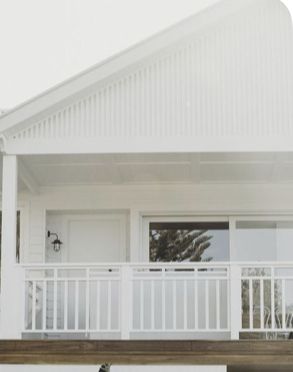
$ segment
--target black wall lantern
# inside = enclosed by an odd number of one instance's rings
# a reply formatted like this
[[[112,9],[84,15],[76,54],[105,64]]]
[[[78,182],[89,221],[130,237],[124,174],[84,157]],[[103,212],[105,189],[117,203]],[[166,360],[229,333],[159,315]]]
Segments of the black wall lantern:
[[[59,238],[57,234],[52,232],[48,231],[47,235],[49,239],[51,236],[55,236],[56,237],[51,243],[53,246],[53,248],[55,252],[59,252],[61,248],[62,242]]]
[[[99,370],[99,372],[110,372],[110,370],[111,364],[106,363],[102,365],[101,366]]]

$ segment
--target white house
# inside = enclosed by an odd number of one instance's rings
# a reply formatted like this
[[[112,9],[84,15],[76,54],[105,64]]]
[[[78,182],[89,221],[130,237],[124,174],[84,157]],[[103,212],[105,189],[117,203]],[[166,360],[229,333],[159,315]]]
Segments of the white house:
[[[280,0],[223,0],[198,14],[6,112],[0,116],[1,150],[3,154],[2,204],[1,301],[0,334],[2,339],[56,339],[117,340],[192,339],[287,338],[293,327],[293,38],[291,18]],[[182,243],[182,234],[191,239],[188,246]]]

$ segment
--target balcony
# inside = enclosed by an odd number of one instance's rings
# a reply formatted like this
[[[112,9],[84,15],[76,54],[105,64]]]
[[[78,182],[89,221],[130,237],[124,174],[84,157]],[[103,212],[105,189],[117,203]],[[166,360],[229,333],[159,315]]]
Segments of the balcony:
[[[171,263],[167,264],[149,263],[134,264],[130,263],[114,264],[41,264],[19,265],[18,269],[22,274],[23,311],[22,333],[24,338],[58,338],[123,339],[227,339],[250,338],[273,339],[288,338],[293,330],[293,299],[292,295],[293,275],[293,263],[225,263]]]

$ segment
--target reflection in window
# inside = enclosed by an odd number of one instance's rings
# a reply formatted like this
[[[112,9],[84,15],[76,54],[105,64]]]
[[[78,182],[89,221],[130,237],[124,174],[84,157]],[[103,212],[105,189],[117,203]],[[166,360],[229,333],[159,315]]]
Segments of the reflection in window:
[[[149,226],[150,252],[150,262],[185,262],[208,261],[214,260],[217,261],[225,261],[229,259],[229,226],[228,222],[151,222]]]
[[[244,261],[280,261],[293,260],[293,252],[292,248],[293,236],[293,221],[237,221],[236,224],[235,260]]]

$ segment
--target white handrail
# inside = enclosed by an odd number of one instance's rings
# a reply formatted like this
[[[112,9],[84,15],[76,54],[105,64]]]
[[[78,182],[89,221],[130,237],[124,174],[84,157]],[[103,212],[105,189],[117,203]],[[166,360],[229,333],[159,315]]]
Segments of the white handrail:
[[[76,267],[74,268],[95,267],[121,267],[123,266],[140,267],[146,266],[151,267],[172,267],[176,266],[189,267],[197,267],[201,266],[208,267],[212,266],[213,267],[241,266],[243,268],[268,267],[282,267],[293,268],[293,261],[229,261],[225,261],[217,262],[211,261],[209,262],[172,262],[168,263],[164,262],[115,262],[95,263],[91,262],[69,263],[21,263],[15,264],[15,266],[25,268],[52,268],[50,269],[59,268],[69,268]]]

